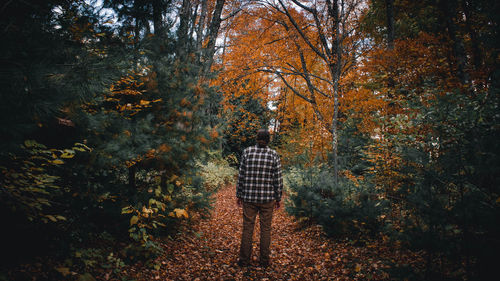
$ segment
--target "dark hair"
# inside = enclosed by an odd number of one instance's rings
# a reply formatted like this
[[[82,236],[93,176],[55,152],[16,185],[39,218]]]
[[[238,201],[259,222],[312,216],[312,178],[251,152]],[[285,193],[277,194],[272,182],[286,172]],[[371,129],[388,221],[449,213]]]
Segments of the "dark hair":
[[[270,140],[270,135],[268,130],[264,129],[259,129],[257,133],[257,140],[261,140],[266,142],[266,144],[268,144]]]

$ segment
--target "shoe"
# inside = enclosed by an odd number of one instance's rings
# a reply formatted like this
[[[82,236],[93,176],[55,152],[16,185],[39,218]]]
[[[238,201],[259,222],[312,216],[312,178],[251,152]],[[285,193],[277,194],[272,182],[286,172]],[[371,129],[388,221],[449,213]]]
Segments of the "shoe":
[[[237,264],[238,266],[243,267],[248,267],[249,265],[249,264],[240,260],[237,262]]]
[[[259,265],[259,267],[263,268],[267,268],[271,265],[270,264],[269,262],[260,262]]]

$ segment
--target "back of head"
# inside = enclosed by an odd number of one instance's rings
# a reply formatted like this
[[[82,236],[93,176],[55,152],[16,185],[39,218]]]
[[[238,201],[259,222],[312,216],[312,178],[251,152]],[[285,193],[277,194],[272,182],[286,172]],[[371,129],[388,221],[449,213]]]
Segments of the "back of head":
[[[264,129],[259,129],[257,133],[257,142],[259,146],[267,146],[270,140],[270,135],[268,130]]]

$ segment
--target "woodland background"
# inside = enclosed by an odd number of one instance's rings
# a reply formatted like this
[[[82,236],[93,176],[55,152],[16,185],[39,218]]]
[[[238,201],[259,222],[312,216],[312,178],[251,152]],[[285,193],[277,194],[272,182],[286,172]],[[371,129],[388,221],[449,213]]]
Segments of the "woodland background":
[[[280,153],[285,171],[288,214],[305,223],[320,225],[329,239],[349,239],[353,241],[383,241],[403,249],[420,252],[426,264],[423,269],[393,266],[390,275],[395,280],[492,280],[500,248],[500,113],[499,108],[500,70],[499,1],[487,0],[311,0],[104,0],[100,1],[58,0],[4,1],[0,6],[0,30],[3,40],[0,46],[0,136],[0,221],[2,226],[0,280],[28,280],[15,272],[20,264],[50,263],[55,266],[32,269],[45,272],[47,280],[87,277],[106,267],[124,281],[120,268],[139,262],[154,268],[162,266],[154,261],[163,251],[156,241],[184,235],[192,222],[209,216],[214,194],[221,186],[233,183],[241,151],[252,143],[256,129],[270,127],[273,147]]]

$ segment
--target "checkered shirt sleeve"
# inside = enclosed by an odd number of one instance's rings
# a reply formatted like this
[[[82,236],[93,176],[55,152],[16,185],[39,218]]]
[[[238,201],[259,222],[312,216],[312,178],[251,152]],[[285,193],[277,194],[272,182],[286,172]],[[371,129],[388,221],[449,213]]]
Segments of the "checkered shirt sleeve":
[[[267,147],[263,148],[259,148],[258,146],[251,146],[244,150],[240,163],[237,187],[236,196],[245,202],[258,203],[266,203],[274,200],[281,201],[283,186],[280,158],[276,151]]]

